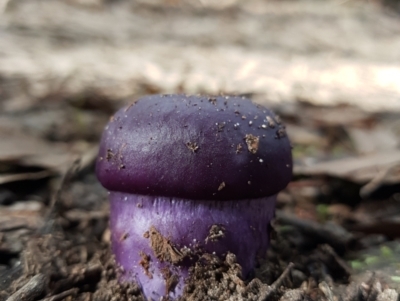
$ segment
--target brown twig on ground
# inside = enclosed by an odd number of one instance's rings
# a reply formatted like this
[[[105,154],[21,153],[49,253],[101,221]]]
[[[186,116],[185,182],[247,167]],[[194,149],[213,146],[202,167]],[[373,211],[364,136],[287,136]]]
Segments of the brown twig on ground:
[[[288,276],[294,266],[294,263],[289,263],[289,264],[278,278],[278,279],[273,282],[265,291],[265,292],[260,295],[259,300],[260,301],[264,301],[268,300],[271,295],[275,293],[281,287],[284,280],[287,279]]]
[[[53,290],[57,292],[68,290],[74,287],[80,286],[84,284],[94,283],[98,283],[100,279],[102,270],[102,266],[99,264],[94,264],[82,270],[78,271],[70,271],[69,277],[63,279],[57,282]]]
[[[42,299],[39,301],[57,301],[62,300],[67,297],[72,296],[76,296],[79,290],[78,288],[73,288],[68,290],[53,296]]]
[[[270,286],[272,290],[275,290],[281,286],[283,282],[288,276],[288,275],[294,266],[294,263],[290,262],[286,268],[278,278],[276,281],[275,280],[271,286]]]
[[[44,293],[46,286],[47,279],[45,275],[41,274],[38,274],[33,277],[22,287],[6,300],[9,301],[32,301]]]
[[[314,237],[318,243],[326,243],[332,246],[336,251],[340,251],[345,250],[347,245],[354,239],[353,235],[345,229],[339,225],[332,223],[322,224],[314,221],[302,219],[293,214],[291,214],[278,210],[276,214],[278,223],[280,223],[293,226],[299,231],[305,234]]]

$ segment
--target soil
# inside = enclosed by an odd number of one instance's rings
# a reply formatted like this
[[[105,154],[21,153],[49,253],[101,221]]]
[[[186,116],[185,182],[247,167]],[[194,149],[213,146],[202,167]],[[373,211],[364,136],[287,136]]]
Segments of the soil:
[[[39,214],[41,222],[29,222],[34,217],[31,213],[22,216],[27,222],[16,228],[2,229],[2,259],[1,288],[1,300],[26,300],[143,300],[137,285],[119,284],[117,280],[119,271],[114,262],[110,249],[108,222],[108,210],[106,193],[97,182],[94,176],[92,167],[80,170],[72,166],[55,191],[55,200],[44,205]],[[235,261],[235,256],[229,253],[224,261],[210,254],[202,256],[191,272],[192,276],[187,284],[183,300],[328,300],[330,296],[335,296],[336,300],[384,300],[382,295],[396,292],[389,289],[392,285],[385,281],[385,277],[374,275],[365,281],[355,281],[350,279],[355,272],[343,258],[346,253],[360,248],[357,244],[366,239],[369,235],[355,238],[353,233],[331,227],[324,228],[319,222],[290,215],[289,206],[285,205],[284,197],[280,197],[280,212],[274,225],[273,237],[267,259],[261,262],[253,279],[245,280],[241,279],[241,268]],[[148,235],[155,250],[172,255],[164,259],[174,261],[175,248],[169,245],[168,240],[154,229]],[[36,183],[36,193],[50,193],[53,182]],[[281,228],[297,225],[297,230],[288,232]],[[146,270],[146,254],[143,258],[143,266]],[[172,288],[175,282],[170,278]]]
[[[183,260],[185,256],[173,245],[171,243],[168,238],[164,237],[160,232],[158,232],[156,228],[152,226],[149,231],[144,234],[144,237],[149,237],[150,241],[151,248],[152,248],[155,255],[161,262],[168,262],[174,264],[176,264]]]

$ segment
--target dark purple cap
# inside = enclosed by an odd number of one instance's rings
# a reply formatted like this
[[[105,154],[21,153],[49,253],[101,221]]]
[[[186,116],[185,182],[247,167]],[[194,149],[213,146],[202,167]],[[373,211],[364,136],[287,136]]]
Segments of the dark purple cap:
[[[143,97],[134,104],[121,109],[112,118],[106,127],[101,140],[99,157],[97,163],[97,176],[104,187],[111,191],[148,195],[178,197],[192,199],[219,199],[224,200],[258,198],[275,194],[284,188],[292,178],[292,164],[291,147],[284,128],[280,123],[279,118],[266,108],[253,103],[248,99],[236,96],[220,96],[216,97],[175,95],[154,95]]]

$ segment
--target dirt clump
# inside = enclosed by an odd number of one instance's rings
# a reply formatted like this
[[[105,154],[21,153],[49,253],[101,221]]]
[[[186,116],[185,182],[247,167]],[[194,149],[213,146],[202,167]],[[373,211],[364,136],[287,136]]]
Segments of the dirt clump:
[[[164,237],[153,225],[148,232],[144,236],[148,236],[150,240],[151,246],[153,250],[156,257],[162,262],[167,262],[175,264],[178,263],[184,259],[185,255],[178,250],[175,246],[173,246],[169,239]]]

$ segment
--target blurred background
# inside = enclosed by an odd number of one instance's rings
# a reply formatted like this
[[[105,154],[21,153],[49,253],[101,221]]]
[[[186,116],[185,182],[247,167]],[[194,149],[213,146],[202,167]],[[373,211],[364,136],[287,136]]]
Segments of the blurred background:
[[[256,274],[265,284],[273,282],[291,261],[296,263],[289,282],[284,282],[287,290],[297,290],[305,283],[304,293],[310,294],[315,288],[323,300],[352,288],[366,291],[366,300],[378,300],[376,296],[396,296],[390,288],[400,289],[400,104],[400,2],[396,0],[247,0],[63,0],[0,0],[0,292],[2,299],[15,292],[33,276],[45,272],[41,266],[56,274],[41,295],[52,296],[70,290],[69,296],[107,300],[95,286],[103,280],[111,286],[110,278],[88,276],[75,282],[69,278],[78,264],[84,270],[97,260],[101,262],[100,273],[106,267],[97,250],[108,250],[109,241],[106,193],[97,182],[92,168],[100,135],[110,116],[122,105],[133,102],[143,95],[157,93],[220,94],[241,94],[274,109],[285,122],[292,143],[295,162],[293,182],[279,196],[275,239],[269,255],[269,263]],[[49,256],[56,248],[64,261],[56,263]],[[332,292],[320,283],[327,283]],[[49,238],[56,231],[58,236]]]

